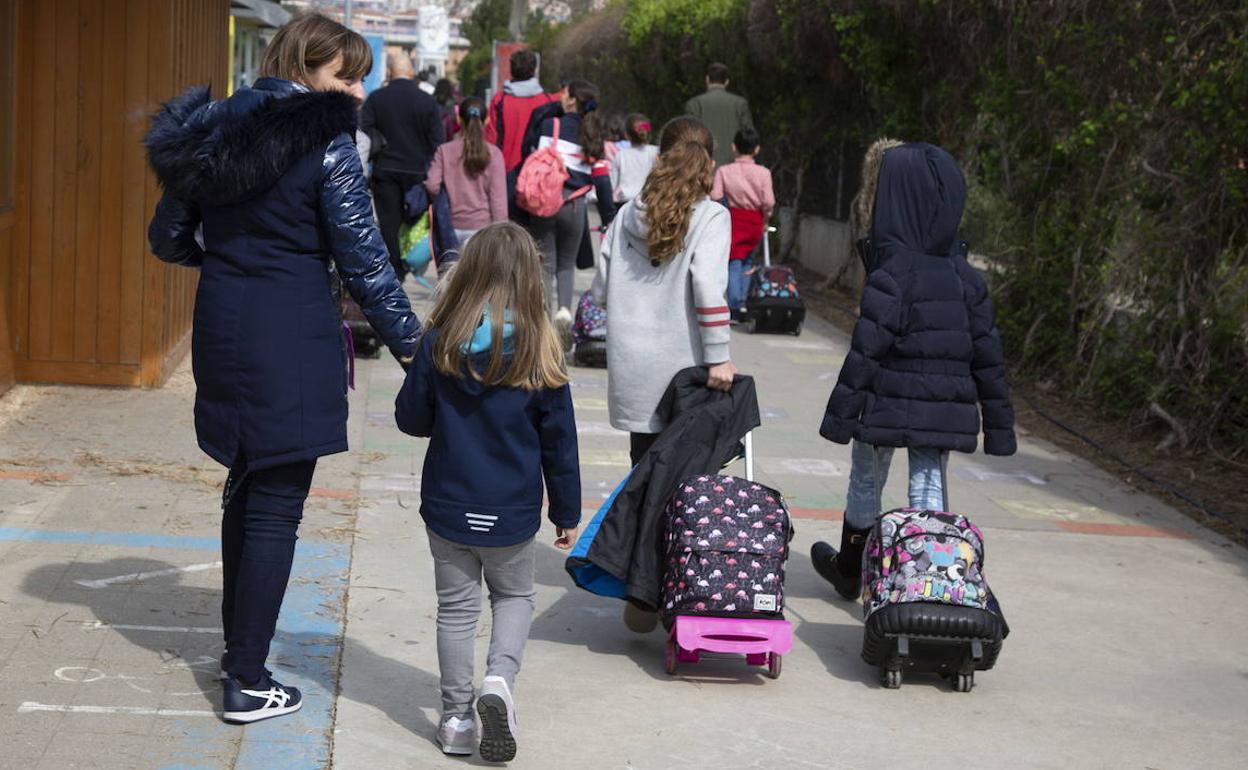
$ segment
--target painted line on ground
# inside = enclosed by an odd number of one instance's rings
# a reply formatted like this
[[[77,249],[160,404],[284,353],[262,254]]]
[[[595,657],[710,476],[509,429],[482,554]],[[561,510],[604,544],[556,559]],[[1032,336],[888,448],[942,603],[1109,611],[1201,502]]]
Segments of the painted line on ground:
[[[15,527],[0,527],[0,542],[10,541],[43,542],[71,545],[89,545],[180,550],[196,550],[219,551],[221,544],[219,537],[202,537],[171,535],[160,535],[126,532],[85,532],[81,531],[34,529]],[[337,546],[331,543],[320,543],[301,540],[296,544],[297,552],[318,558],[334,553]]]
[[[71,480],[71,476],[62,473],[31,471],[0,471],[0,480],[21,480],[37,482],[40,481],[67,481]]]
[[[106,706],[84,705],[49,704],[27,701],[18,706],[18,713],[32,713],[49,712],[104,715],[116,714],[140,716],[183,717],[218,717],[214,711],[206,710],[190,710],[120,706]]]
[[[357,496],[355,491],[347,489],[339,489],[312,487],[309,491],[309,496],[312,497],[345,500],[353,500]]]
[[[186,573],[192,573],[222,567],[224,562],[218,561],[203,563],[147,572],[138,572],[106,578],[89,580],[79,579],[73,581],[78,585],[89,588],[96,589],[106,588],[112,585],[122,583],[126,584],[144,581],[154,578]]]
[[[1061,521],[1056,524],[1063,531],[1076,534],[1133,537],[1180,539],[1188,540],[1193,539],[1193,535],[1185,532],[1143,525],[1102,523],[1094,522]]]
[[[83,622],[84,630],[96,630],[109,629],[121,631],[139,631],[181,633],[200,633],[223,634],[223,628],[217,627],[177,626],[143,625],[113,623],[98,620]]]

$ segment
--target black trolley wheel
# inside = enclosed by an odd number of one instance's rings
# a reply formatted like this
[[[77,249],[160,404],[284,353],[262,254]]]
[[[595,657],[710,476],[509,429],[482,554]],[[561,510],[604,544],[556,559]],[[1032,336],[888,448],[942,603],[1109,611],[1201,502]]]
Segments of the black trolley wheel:
[[[669,639],[665,645],[664,656],[664,670],[669,675],[675,675],[679,656],[679,650],[675,640]]]
[[[902,682],[902,672],[899,662],[889,662],[880,666],[880,681],[882,686],[886,689],[900,689]]]
[[[774,680],[780,677],[782,669],[782,656],[774,652],[768,653],[767,667],[767,676]]]
[[[961,692],[965,693],[971,691],[974,685],[974,672],[968,673],[958,673],[954,675],[953,687],[956,692]]]

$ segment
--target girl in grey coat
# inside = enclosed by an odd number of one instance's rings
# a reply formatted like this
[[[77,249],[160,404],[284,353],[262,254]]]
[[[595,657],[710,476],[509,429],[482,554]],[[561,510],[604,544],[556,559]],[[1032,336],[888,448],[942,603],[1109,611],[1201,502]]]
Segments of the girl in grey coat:
[[[662,130],[659,158],[640,195],[625,207],[607,232],[593,289],[594,299],[608,309],[608,400],[611,425],[630,432],[631,460],[635,464],[665,426],[654,411],[673,374],[686,367],[707,365],[710,369],[709,388],[729,389],[736,370],[729,357],[729,311],[725,299],[731,229],[728,212],[708,197],[713,182],[712,135],[698,119],[684,117],[671,120]]]

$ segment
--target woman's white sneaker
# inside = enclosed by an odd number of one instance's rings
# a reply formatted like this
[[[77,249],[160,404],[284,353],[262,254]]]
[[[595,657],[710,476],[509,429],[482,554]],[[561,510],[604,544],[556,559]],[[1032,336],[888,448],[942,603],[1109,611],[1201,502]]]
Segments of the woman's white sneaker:
[[[444,719],[437,732],[437,740],[443,752],[449,755],[472,755],[476,749],[476,727],[473,719],[452,716]]]
[[[497,676],[488,676],[484,678],[476,706],[481,722],[482,733],[479,750],[482,759],[492,762],[507,762],[515,757],[517,749],[516,740],[517,726],[513,699],[505,679]]]

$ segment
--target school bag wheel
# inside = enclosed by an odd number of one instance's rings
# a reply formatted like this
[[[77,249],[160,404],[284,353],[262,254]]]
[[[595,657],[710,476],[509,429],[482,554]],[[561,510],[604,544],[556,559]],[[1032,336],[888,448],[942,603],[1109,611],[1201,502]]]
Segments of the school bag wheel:
[[[881,685],[889,690],[900,686],[903,671],[936,673],[950,681],[956,692],[969,692],[974,686],[974,671],[992,669],[1010,630],[984,576],[984,539],[981,531],[964,516],[949,511],[947,492],[942,511],[901,509],[878,514],[876,524],[867,539],[863,565],[863,606],[865,618],[862,657],[869,665],[878,666]],[[877,448],[873,452],[876,508],[879,512],[879,460]],[[949,478],[942,462],[941,479]]]
[[[778,679],[782,671],[782,655],[774,652],[768,653],[768,669],[767,674],[770,679]]]

